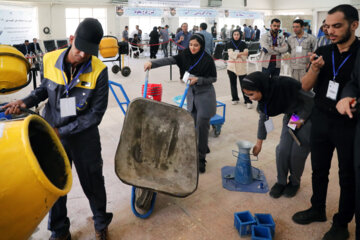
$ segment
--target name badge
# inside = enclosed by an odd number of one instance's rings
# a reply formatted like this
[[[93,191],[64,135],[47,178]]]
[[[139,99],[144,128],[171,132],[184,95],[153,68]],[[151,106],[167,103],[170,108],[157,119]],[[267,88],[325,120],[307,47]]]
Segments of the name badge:
[[[185,83],[187,83],[189,76],[190,78],[190,74],[187,70],[184,74],[182,81]]]
[[[327,92],[326,97],[328,98],[336,101],[337,96],[339,87],[339,83],[338,83],[334,81],[330,80],[329,83]]]
[[[72,116],[76,116],[76,106],[75,97],[69,97],[67,98],[61,98],[60,101],[60,114],[61,118]]]
[[[266,132],[269,133],[274,130],[274,127],[272,119],[270,119],[264,122],[264,125],[265,123]]]
[[[296,53],[301,53],[302,51],[302,46],[296,46]]]

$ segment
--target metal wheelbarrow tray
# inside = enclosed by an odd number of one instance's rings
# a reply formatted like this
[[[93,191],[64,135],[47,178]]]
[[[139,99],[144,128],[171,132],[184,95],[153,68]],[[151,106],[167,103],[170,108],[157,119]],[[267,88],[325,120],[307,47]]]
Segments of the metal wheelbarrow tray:
[[[136,98],[130,104],[126,114],[115,158],[115,170],[117,175],[122,182],[133,186],[147,189],[177,197],[185,197],[191,194],[197,189],[199,172],[198,171],[198,157],[195,127],[194,126],[194,121],[190,114],[185,110],[176,106],[143,98]]]

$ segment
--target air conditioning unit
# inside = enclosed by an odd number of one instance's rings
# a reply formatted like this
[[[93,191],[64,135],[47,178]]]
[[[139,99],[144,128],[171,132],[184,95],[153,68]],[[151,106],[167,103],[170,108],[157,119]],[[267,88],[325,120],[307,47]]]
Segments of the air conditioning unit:
[[[128,0],[113,0],[110,2],[117,4],[127,4],[128,2]]]
[[[211,7],[221,7],[222,5],[222,0],[208,0],[208,6]]]

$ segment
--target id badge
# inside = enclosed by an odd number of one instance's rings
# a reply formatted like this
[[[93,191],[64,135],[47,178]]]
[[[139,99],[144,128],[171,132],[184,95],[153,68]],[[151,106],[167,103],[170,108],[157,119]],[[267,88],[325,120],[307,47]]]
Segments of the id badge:
[[[264,122],[264,125],[265,123],[266,132],[269,133],[274,130],[274,127],[272,119],[270,119]]]
[[[296,53],[301,53],[302,51],[302,46],[296,46]]]
[[[190,73],[187,71],[186,71],[183,76],[182,81],[185,83],[187,83],[189,76],[190,78]]]
[[[60,101],[60,112],[61,118],[72,116],[76,116],[76,106],[75,97],[69,97],[67,98],[61,98]]]
[[[336,82],[332,80],[330,80],[329,83],[327,92],[326,97],[328,98],[336,101],[337,96],[339,87],[339,83]]]

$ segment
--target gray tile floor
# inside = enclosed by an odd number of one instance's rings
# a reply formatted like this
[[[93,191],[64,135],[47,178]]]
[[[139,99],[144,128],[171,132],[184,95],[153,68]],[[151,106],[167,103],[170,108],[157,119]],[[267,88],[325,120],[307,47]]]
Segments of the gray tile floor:
[[[218,79],[215,84],[217,100],[226,103],[226,120],[219,137],[209,136],[209,144],[211,152],[207,157],[208,163],[206,173],[200,175],[198,188],[195,193],[186,198],[176,198],[159,193],[152,216],[145,220],[137,218],[133,215],[130,207],[131,187],[122,183],[117,177],[114,170],[114,157],[123,123],[124,116],[117,105],[113,96],[109,96],[109,105],[100,127],[104,164],[104,172],[108,201],[108,210],[114,213],[114,217],[109,229],[111,239],[133,240],[170,239],[201,240],[240,239],[239,235],[234,227],[234,212],[244,211],[248,210],[253,213],[271,213],[276,223],[275,239],[282,240],[310,240],[321,239],[324,233],[330,228],[332,216],[337,211],[339,191],[337,171],[337,158],[335,153],[330,178],[327,202],[327,213],[328,221],[323,223],[315,223],[305,226],[298,225],[292,222],[291,217],[296,211],[307,209],[310,205],[309,201],[312,193],[311,182],[311,166],[308,158],[302,180],[301,187],[297,195],[290,199],[282,197],[278,199],[273,199],[267,194],[236,192],[231,192],[224,189],[221,183],[221,167],[226,166],[232,166],[236,165],[236,159],[232,155],[232,150],[236,150],[236,141],[243,140],[256,141],[258,115],[255,108],[247,110],[241,98],[241,104],[231,106],[230,86],[227,74],[223,62],[217,62],[218,68]],[[92,216],[87,200],[82,191],[75,171],[73,171],[74,180],[72,189],[68,196],[68,215],[71,221],[71,231],[73,239],[83,240],[94,239]],[[275,148],[279,140],[282,115],[274,118],[275,129],[264,143],[263,148],[258,161],[251,164],[264,171],[270,188],[276,181]],[[144,81],[143,63],[148,59],[144,58],[125,60],[126,64],[130,66],[132,71],[131,75],[126,78],[119,74],[115,75],[110,72],[110,79],[122,84],[131,100],[141,96],[141,86]],[[178,69],[174,65],[172,81],[169,76],[169,67],[151,70],[149,81],[153,83],[161,83],[163,87],[163,102],[173,103],[172,98],[183,93],[185,85],[180,83]],[[47,229],[47,217],[45,217],[30,239],[49,239],[50,233]],[[30,86],[18,93],[1,97],[2,102],[18,98],[25,95],[31,90]],[[355,227],[354,221],[349,226],[351,239],[355,239],[354,235]],[[256,64],[249,63],[249,72],[257,69]],[[106,63],[111,67],[112,63]]]

